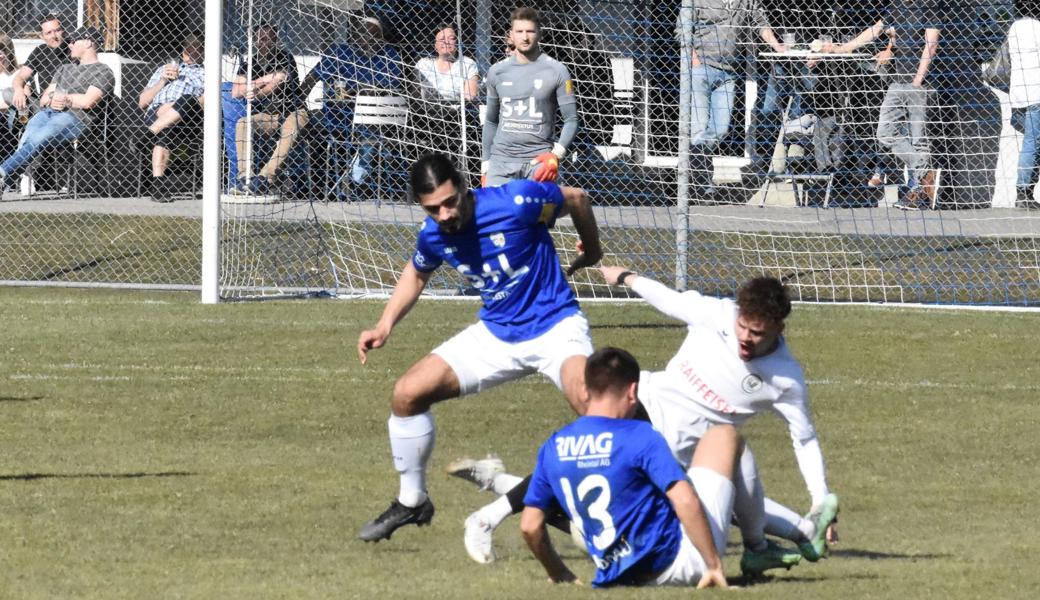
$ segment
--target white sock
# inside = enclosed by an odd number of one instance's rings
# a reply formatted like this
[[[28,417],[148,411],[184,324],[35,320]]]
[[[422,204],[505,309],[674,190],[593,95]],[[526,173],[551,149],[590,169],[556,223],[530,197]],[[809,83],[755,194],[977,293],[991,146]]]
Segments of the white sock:
[[[741,532],[744,546],[755,551],[762,551],[766,544],[765,527],[764,491],[758,477],[757,464],[749,448],[745,445],[738,470],[734,479],[735,490],[733,510]]]
[[[495,492],[494,493],[501,496],[506,493],[521,482],[523,478],[506,473],[499,473],[493,479],[491,490]]]
[[[501,495],[497,499],[481,508],[479,511],[484,520],[491,525],[493,529],[498,527],[502,522],[513,513],[508,497]]]
[[[427,499],[426,480],[426,464],[433,450],[435,439],[435,429],[432,413],[428,411],[418,415],[407,417],[390,416],[388,426],[391,449],[395,468],[400,473],[400,487],[398,501],[405,506],[412,507],[420,505]]]
[[[815,526],[810,522],[805,520],[798,514],[789,508],[765,497],[764,504],[766,517],[765,532],[771,535],[789,540],[796,543],[803,543],[813,536]],[[808,526],[808,532],[803,528],[803,524]]]

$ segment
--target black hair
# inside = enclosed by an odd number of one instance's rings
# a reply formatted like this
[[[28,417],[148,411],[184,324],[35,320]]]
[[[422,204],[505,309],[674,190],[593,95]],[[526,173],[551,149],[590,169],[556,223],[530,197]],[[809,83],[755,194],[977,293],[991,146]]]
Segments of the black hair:
[[[780,324],[791,313],[791,302],[786,288],[781,281],[773,277],[764,276],[754,278],[748,281],[740,287],[737,293],[736,301],[741,315],[751,318],[761,319]]]
[[[633,383],[638,382],[640,375],[640,368],[636,359],[628,351],[610,346],[601,348],[588,357],[584,373],[586,387],[590,395],[599,395],[611,390],[622,390]]]
[[[413,163],[409,171],[409,198],[413,201],[418,202],[419,196],[431,193],[442,184],[447,181],[451,180],[459,191],[465,189],[465,179],[454,163],[447,155],[434,152],[423,156]]]
[[[59,16],[53,13],[48,12],[42,14],[39,18],[38,22],[41,26],[45,23],[52,21],[58,21],[59,23],[63,20]]]

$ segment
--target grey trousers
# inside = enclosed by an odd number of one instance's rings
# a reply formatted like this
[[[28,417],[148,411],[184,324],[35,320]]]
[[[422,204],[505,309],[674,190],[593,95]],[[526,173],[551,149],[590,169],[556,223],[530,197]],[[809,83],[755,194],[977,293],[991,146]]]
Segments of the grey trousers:
[[[877,133],[878,142],[890,151],[905,164],[909,172],[912,182],[919,182],[928,169],[930,158],[929,144],[927,136],[927,110],[929,89],[924,87],[916,87],[909,83],[891,83],[884,97],[880,111]]]
[[[529,160],[513,162],[507,162],[501,159],[492,159],[490,162],[486,180],[489,187],[502,185],[512,180],[521,179],[530,179],[539,165],[532,165]]]

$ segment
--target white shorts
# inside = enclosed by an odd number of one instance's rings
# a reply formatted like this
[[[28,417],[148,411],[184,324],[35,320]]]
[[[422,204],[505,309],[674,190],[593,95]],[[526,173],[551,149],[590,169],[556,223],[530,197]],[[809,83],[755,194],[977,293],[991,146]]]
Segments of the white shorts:
[[[729,479],[710,469],[702,467],[691,467],[688,473],[699,498],[709,524],[716,549],[721,558],[725,553],[734,496],[734,485]],[[660,574],[650,585],[697,585],[705,570],[704,560],[694,547],[684,531],[680,548],[674,562]]]
[[[638,399],[646,411],[652,425],[661,433],[677,461],[685,468],[691,464],[696,445],[713,423],[706,417],[697,413],[692,401],[680,395],[671,394],[669,389],[662,389],[662,382],[668,382],[663,372],[641,371],[638,391]]]
[[[461,396],[489,389],[499,384],[539,371],[549,378],[557,387],[562,389],[560,371],[565,360],[573,356],[590,356],[593,351],[587,320],[581,312],[565,318],[539,337],[516,343],[505,342],[494,336],[482,322],[475,323],[434,349],[433,353],[444,359],[458,377]]]

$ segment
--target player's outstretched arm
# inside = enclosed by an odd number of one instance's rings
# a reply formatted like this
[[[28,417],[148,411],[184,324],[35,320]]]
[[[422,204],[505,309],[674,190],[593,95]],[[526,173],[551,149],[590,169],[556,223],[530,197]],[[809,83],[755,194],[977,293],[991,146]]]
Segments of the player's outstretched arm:
[[[656,309],[666,315],[687,323],[693,322],[695,315],[695,308],[689,296],[685,297],[680,293],[655,280],[640,275],[624,267],[616,266],[601,266],[599,269],[608,285],[628,286]]]
[[[568,187],[560,187],[561,191],[564,197],[564,201],[560,216],[570,215],[575,228],[579,236],[581,249],[576,257],[566,269],[566,274],[570,276],[579,269],[592,266],[599,262],[603,255],[596,222],[587,193],[582,188]]]
[[[698,588],[717,586],[718,587],[727,587],[727,583],[723,572],[722,563],[714,543],[711,530],[693,486],[686,479],[677,482],[667,491],[667,495],[683,527],[685,533],[703,559],[707,569],[698,584]]]
[[[416,269],[410,259],[404,268],[377,324],[372,328],[363,331],[359,336],[357,348],[359,359],[362,365],[367,362],[367,354],[369,350],[382,347],[386,342],[393,328],[408,312],[416,302],[429,279],[432,273],[424,273]]]
[[[556,583],[581,583],[574,574],[564,563],[552,545],[545,527],[545,514],[541,509],[531,506],[526,506],[521,516],[521,532],[529,548],[545,569],[551,582]]]

